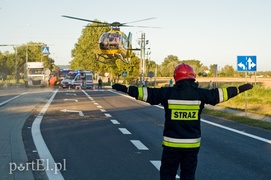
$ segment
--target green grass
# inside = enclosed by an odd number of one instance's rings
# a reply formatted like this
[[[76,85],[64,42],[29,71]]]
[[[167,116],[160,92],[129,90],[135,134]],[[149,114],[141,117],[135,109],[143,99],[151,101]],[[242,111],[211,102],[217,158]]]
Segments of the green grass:
[[[271,106],[271,89],[269,88],[264,88],[259,85],[255,85],[252,90],[247,91],[247,95],[246,97],[244,92],[231,99],[225,102],[219,104],[218,106],[221,106],[244,111],[246,107],[245,105],[247,102],[247,112],[255,113],[261,115],[267,116],[271,116],[271,110],[270,112]]]
[[[251,126],[260,128],[268,130],[271,130],[271,123],[259,120],[253,119],[248,117],[240,116],[235,115],[231,113],[224,112],[217,110],[213,110],[205,108],[203,111],[203,113],[209,115],[218,117],[222,118],[236,122],[244,124]]]

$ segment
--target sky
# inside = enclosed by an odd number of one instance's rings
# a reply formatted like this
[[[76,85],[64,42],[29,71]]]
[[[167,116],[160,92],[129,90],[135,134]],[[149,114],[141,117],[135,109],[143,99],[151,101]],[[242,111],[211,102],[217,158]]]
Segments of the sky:
[[[123,23],[131,22],[154,17],[154,19],[128,24],[136,26],[153,26],[162,28],[152,28],[124,27],[120,29],[127,34],[132,31],[133,37],[133,48],[139,47],[137,42],[143,32],[145,36],[149,43],[147,47],[150,52],[149,58],[160,65],[168,55],[172,55],[176,56],[181,60],[197,59],[204,65],[208,67],[213,64],[217,64],[218,68],[222,68],[226,65],[230,65],[237,69],[237,56],[257,56],[257,71],[271,71],[271,0],[166,0],[138,0],[134,1],[122,0],[67,0],[63,1],[57,0],[48,0],[44,1],[30,0],[0,0],[0,44],[15,44],[19,45],[26,44],[31,41],[46,43],[49,47],[50,55],[55,61],[55,65],[67,65],[72,60],[71,51],[81,35],[83,29],[87,22],[70,19],[62,17],[62,15],[73,16],[86,19],[113,22],[117,21]],[[8,51],[13,52],[13,47],[0,47],[1,52]]]

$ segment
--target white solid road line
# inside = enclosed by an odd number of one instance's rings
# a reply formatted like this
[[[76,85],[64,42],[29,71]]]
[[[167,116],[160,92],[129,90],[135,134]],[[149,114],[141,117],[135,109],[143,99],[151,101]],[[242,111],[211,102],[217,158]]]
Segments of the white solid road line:
[[[53,94],[49,100],[47,102],[38,115],[35,119],[32,125],[31,131],[34,143],[39,155],[40,159],[43,160],[43,164],[46,169],[45,171],[49,180],[64,180],[64,179],[60,171],[58,171],[56,172],[55,166],[56,164],[48,148],[45,143],[40,130],[40,125],[43,118],[43,116],[46,112],[48,108],[53,100],[55,96],[58,91],[58,88]]]
[[[14,97],[7,100],[1,103],[0,102],[0,106],[1,106],[19,97],[25,94],[27,94],[27,92],[23,93]]]
[[[238,134],[246,136],[260,141],[267,142],[265,143],[271,144],[271,140],[269,139],[264,138],[251,134],[240,131],[229,127],[225,126],[215,123],[212,122],[204,119],[201,119],[201,121],[210,125],[212,125],[226,130],[237,133]],[[159,108],[164,109],[162,106],[156,105],[155,106]]]
[[[202,119],[201,120],[201,121],[214,126],[227,130],[233,132],[246,136],[251,138],[256,139],[260,141],[261,141],[271,144],[271,140],[267,139],[254,135],[247,133],[231,128],[215,123]]]

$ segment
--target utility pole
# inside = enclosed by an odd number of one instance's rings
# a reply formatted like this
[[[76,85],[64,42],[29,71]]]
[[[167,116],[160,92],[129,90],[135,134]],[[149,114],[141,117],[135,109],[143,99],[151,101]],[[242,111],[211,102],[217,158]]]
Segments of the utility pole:
[[[140,47],[141,45],[140,52],[140,82],[142,83],[144,80],[144,78],[146,74],[145,56],[145,48],[146,44],[145,39],[145,33],[142,33],[141,36]]]
[[[141,39],[140,44],[141,48],[140,49],[140,82],[142,83],[144,79],[145,73],[145,33],[141,33]]]

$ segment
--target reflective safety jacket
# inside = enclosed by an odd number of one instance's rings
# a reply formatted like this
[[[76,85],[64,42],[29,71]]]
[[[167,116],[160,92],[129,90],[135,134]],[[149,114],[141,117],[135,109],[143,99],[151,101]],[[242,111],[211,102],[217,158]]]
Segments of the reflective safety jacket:
[[[200,148],[201,135],[200,120],[200,116],[205,104],[215,105],[221,102],[224,102],[238,94],[238,88],[234,87],[207,89],[199,88],[197,83],[192,80],[184,80],[176,83],[173,87],[155,88],[141,87],[129,86],[128,90],[128,94],[134,97],[139,100],[145,101],[152,105],[156,105],[160,104],[164,106],[165,116],[165,120],[162,145],[175,148],[196,149]]]

